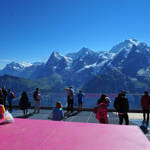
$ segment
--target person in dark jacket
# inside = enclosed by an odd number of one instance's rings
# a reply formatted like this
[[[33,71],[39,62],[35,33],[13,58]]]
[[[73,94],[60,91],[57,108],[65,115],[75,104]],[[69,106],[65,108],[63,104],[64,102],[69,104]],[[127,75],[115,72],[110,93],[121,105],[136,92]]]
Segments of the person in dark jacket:
[[[30,103],[26,92],[23,92],[21,98],[20,97],[20,102],[19,103],[20,107],[23,111],[24,116],[27,115],[28,111],[29,106],[30,108]]]
[[[58,101],[57,103],[56,101],[56,106],[53,110],[53,120],[57,121],[61,121],[62,120],[64,116],[63,107],[60,101]]]
[[[5,87],[5,86],[2,87],[3,99],[4,103],[4,107],[6,107],[6,103],[7,91]]]
[[[73,106],[74,104],[74,91],[71,85],[69,88],[64,88],[64,89],[67,93],[67,103],[68,101],[67,111],[68,113],[71,109],[71,114],[74,110]]]
[[[150,97],[148,93],[148,91],[144,91],[144,94],[141,98],[141,106],[143,110],[143,124],[147,123],[146,124],[147,127],[149,124],[149,113],[150,101]]]
[[[2,97],[4,97],[1,87],[0,90],[0,104],[4,105],[4,98]]]
[[[12,112],[13,110],[12,103],[14,96],[14,92],[11,91],[11,89],[8,89],[7,99],[8,101],[9,107],[9,111]]]
[[[120,92],[122,93],[119,93],[117,98],[116,98],[114,102],[114,106],[117,112],[118,112],[119,120],[119,121],[120,126],[123,122],[123,119],[125,119],[125,122],[127,126],[129,123],[128,113],[129,109],[129,105],[128,100],[125,96],[125,92]]]

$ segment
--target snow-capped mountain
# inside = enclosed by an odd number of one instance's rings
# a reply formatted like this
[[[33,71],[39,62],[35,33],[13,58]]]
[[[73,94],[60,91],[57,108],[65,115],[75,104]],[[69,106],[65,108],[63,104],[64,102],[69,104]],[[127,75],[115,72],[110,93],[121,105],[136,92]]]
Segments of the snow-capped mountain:
[[[82,85],[95,76],[99,74],[99,75],[105,72],[107,74],[108,68],[114,72],[119,72],[125,76],[129,78],[137,78],[137,76],[146,76],[146,77],[150,75],[150,48],[147,44],[143,42],[139,42],[138,40],[134,39],[129,39],[120,43],[113,47],[110,51],[106,51],[96,52],[84,47],[75,53],[70,53],[66,55],[63,55],[56,51],[52,52],[47,62],[45,63],[17,63],[13,62],[9,64],[2,70],[0,72],[1,75],[6,74],[22,77],[29,78],[36,78],[36,79],[44,77],[48,77],[52,74],[58,74],[66,84],[67,83],[78,86]]]
[[[38,62],[32,63],[28,63],[24,62],[20,63],[13,62],[11,63],[6,65],[6,67],[0,71],[0,75],[2,75],[6,74],[19,77],[30,78],[30,77],[32,74],[37,68],[37,67],[42,65],[43,63]]]
[[[68,54],[64,56],[57,52],[52,52],[52,53],[44,67],[37,73],[35,74],[37,75],[36,78],[45,77],[47,77],[54,73],[55,73],[61,76],[64,81],[70,84],[78,86],[85,83],[86,82],[98,73],[104,65],[114,57],[114,54],[109,52],[95,52],[87,48],[84,47],[76,53]]]
[[[49,68],[54,69],[52,70],[57,70],[57,71],[61,69],[62,70],[71,68],[70,67],[71,62],[72,64],[72,58],[70,57],[64,56],[55,51],[55,52],[52,53],[46,64],[46,67]]]
[[[138,41],[134,39],[133,40],[129,39],[131,40],[127,40],[118,45],[124,46],[123,47],[122,49],[120,46],[117,46],[117,47],[116,51],[113,47],[113,51],[115,51],[116,52],[114,57],[113,58],[108,64],[108,66],[115,67],[119,69],[125,74],[129,76],[135,76],[140,75],[142,74],[140,70],[149,70],[150,64],[150,47],[147,46],[147,44]],[[118,47],[120,48],[119,50]]]
[[[142,42],[137,41],[139,40],[133,39],[129,39],[127,40],[126,40],[118,44],[113,47],[112,48],[110,51],[110,52],[114,53],[118,52],[123,49],[126,49],[128,52],[132,47],[133,45],[137,46],[138,45]]]
[[[70,57],[75,60],[76,59],[81,58],[86,55],[92,54],[96,53],[88,48],[84,47],[81,49],[76,53],[69,53],[65,56]]]
[[[23,71],[26,67],[29,67],[33,65],[30,63],[24,63],[26,62],[20,63],[13,62],[11,63],[5,66],[7,67],[3,68],[7,71],[8,70],[12,70],[21,71],[19,72]]]
[[[70,69],[72,62],[72,58],[70,57],[64,56],[59,53],[55,51],[53,52],[52,53],[49,58],[45,65],[43,66],[34,73],[33,74],[32,76],[36,77],[34,78],[49,77],[51,74],[56,73],[61,75],[68,71],[70,71]]]

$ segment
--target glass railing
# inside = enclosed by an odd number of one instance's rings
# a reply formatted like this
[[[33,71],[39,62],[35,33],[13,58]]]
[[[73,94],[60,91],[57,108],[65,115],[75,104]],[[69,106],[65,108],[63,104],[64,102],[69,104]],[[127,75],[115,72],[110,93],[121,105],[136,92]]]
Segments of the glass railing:
[[[41,106],[52,107],[54,107],[56,103],[56,101],[61,101],[64,107],[68,106],[67,105],[67,97],[66,93],[55,93],[47,95],[42,95]],[[130,110],[137,110],[141,109],[141,96],[144,94],[140,93],[134,93],[130,94],[126,94],[126,98],[128,98]],[[97,100],[98,100],[101,94],[97,93],[85,93],[84,101],[83,106],[85,108],[93,108],[97,104]],[[105,93],[111,100],[109,107],[111,109],[115,108],[113,107],[114,101],[118,94],[116,93]],[[77,107],[78,105],[78,100],[76,95],[75,94],[74,103],[74,107]],[[19,96],[15,98],[13,103],[14,105],[18,105],[19,103]],[[29,95],[29,98],[31,102],[32,106],[34,106],[34,102],[33,97],[32,95]]]

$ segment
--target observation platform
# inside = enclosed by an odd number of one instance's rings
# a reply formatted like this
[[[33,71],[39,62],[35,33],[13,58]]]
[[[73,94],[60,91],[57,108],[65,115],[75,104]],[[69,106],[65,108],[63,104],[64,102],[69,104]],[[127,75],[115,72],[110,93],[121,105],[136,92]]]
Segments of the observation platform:
[[[33,114],[33,109],[30,109],[28,115],[24,117],[21,110],[15,109],[12,114],[15,118],[15,122],[11,124],[0,124],[1,132],[0,141],[0,149],[11,150],[9,149],[18,150],[50,150],[48,149],[57,150],[92,150],[96,150],[100,149],[107,150],[115,149],[118,150],[122,150],[126,149],[131,150],[135,149],[138,150],[149,150],[150,146],[150,143],[147,138],[150,140],[149,133],[145,136],[142,132],[138,126],[141,125],[142,118],[142,114],[138,113],[129,113],[130,122],[130,126],[122,125],[113,125],[118,123],[118,117],[116,113],[110,112],[108,113],[109,117],[109,125],[99,124],[98,123],[93,112],[89,111],[85,111],[79,112],[75,111],[67,114],[65,110],[65,116],[64,121],[51,121],[52,110],[41,109],[40,113]]]
[[[95,114],[91,111],[83,111],[79,112],[75,110],[73,113],[67,113],[65,109],[64,112],[65,116],[63,120],[63,121],[72,122],[90,123],[98,123],[97,118],[96,120]],[[52,109],[41,109],[39,113],[34,114],[33,111],[34,111],[33,109],[29,109],[28,115],[25,117],[23,116],[23,112],[19,109],[14,109],[13,113],[12,113],[14,117],[19,118],[40,119],[38,120],[51,120],[52,116]],[[136,113],[132,112],[134,113],[128,113],[129,115],[129,125],[135,125],[139,127],[142,123],[143,117],[142,113]],[[109,118],[109,124],[118,124],[119,121],[118,116],[116,112],[108,112]],[[146,134],[145,134],[146,136],[149,140],[150,142],[150,122],[148,128],[149,132]]]

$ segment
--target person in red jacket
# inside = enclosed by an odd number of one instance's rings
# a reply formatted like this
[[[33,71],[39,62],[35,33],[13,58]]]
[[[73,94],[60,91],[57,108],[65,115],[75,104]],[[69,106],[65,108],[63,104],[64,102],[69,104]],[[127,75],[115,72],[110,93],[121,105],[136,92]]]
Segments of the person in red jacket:
[[[143,111],[143,123],[144,125],[146,120],[146,127],[147,126],[149,125],[149,113],[150,101],[150,97],[148,93],[148,91],[144,91],[144,94],[141,98],[141,104]],[[146,119],[146,115],[147,115],[147,119]]]
[[[96,115],[96,117],[99,122],[99,123],[108,124],[107,109],[108,105],[109,107],[110,99],[108,97],[104,97],[106,98],[98,105],[98,109]]]

